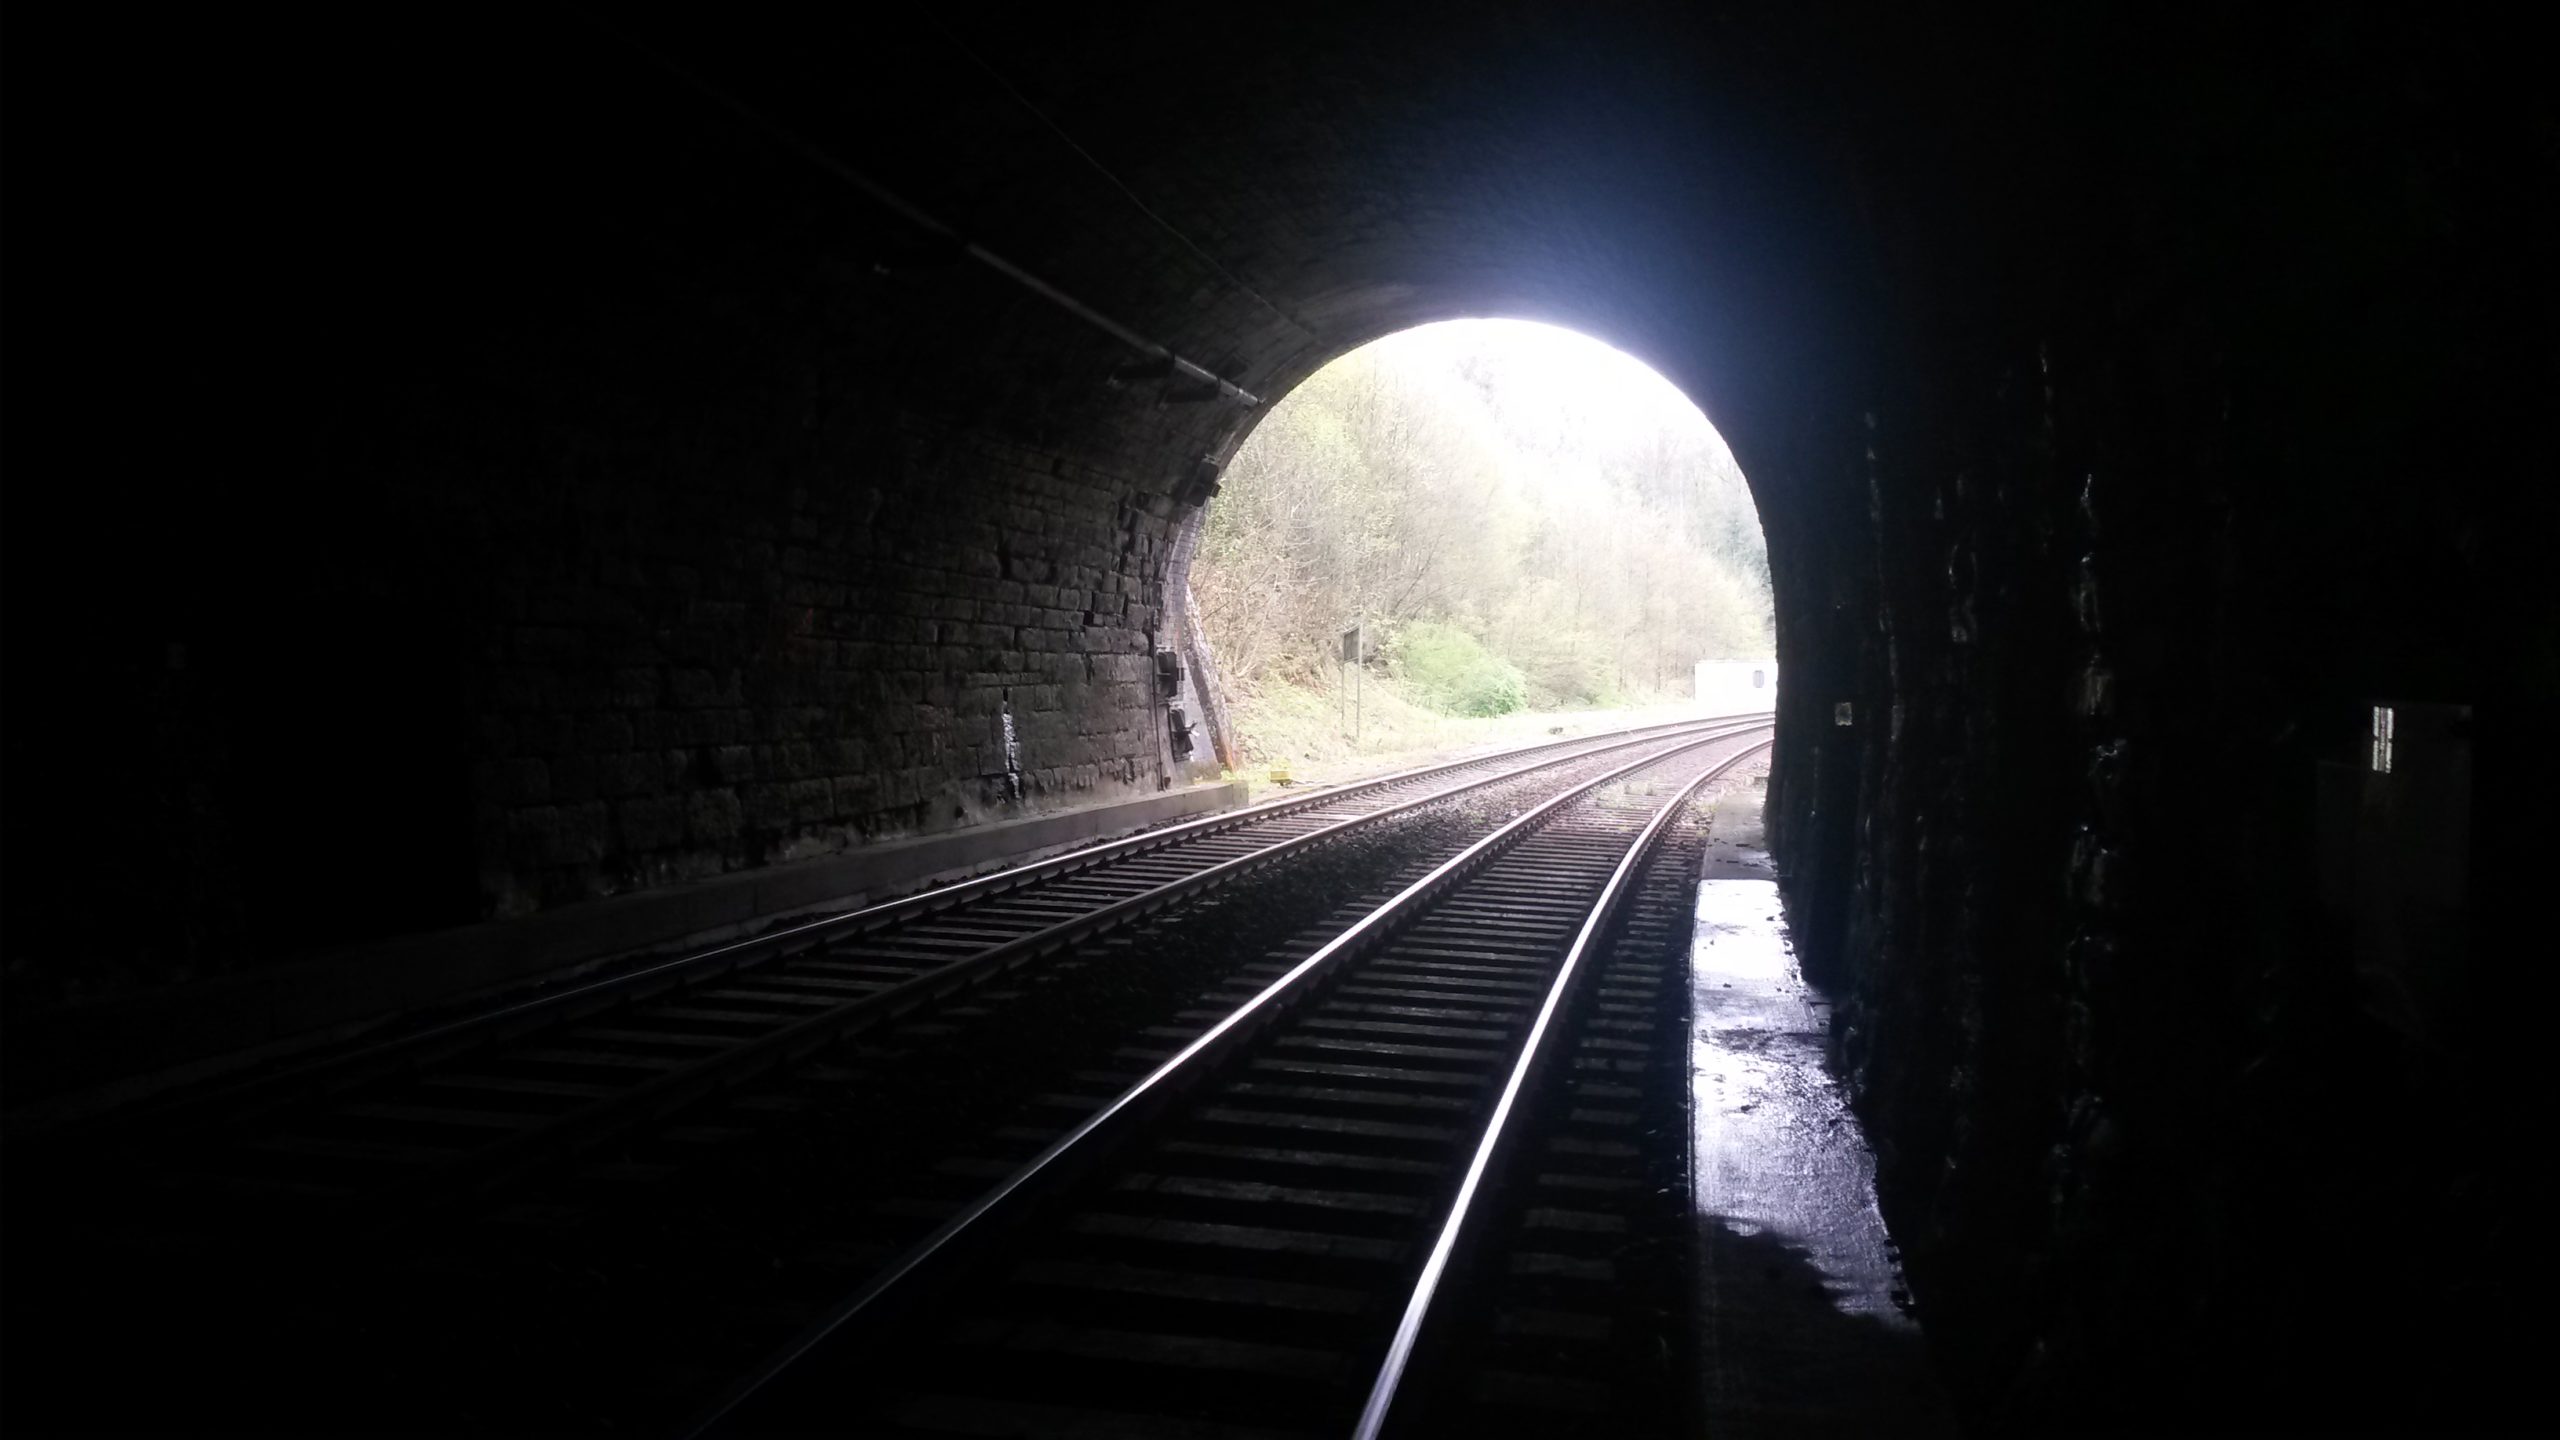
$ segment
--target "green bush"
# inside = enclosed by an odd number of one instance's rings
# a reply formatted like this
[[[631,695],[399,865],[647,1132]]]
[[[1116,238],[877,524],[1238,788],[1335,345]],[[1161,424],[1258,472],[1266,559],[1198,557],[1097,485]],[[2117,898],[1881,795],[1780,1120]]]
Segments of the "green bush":
[[[1516,637],[1506,636],[1502,654],[1517,665],[1527,681],[1527,703],[1538,709],[1608,708],[1624,703],[1613,667],[1609,665],[1597,639],[1569,632],[1543,631]]]
[[[1421,702],[1445,713],[1472,716],[1496,716],[1521,709],[1527,701],[1527,683],[1520,669],[1489,651],[1473,635],[1450,625],[1427,621],[1408,624],[1397,634],[1393,646],[1393,665]]]

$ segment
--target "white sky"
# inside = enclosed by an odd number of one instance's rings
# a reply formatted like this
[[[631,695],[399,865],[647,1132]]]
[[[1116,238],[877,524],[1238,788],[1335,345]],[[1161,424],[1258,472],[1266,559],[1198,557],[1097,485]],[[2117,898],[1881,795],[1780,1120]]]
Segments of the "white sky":
[[[1581,422],[1612,431],[1667,429],[1677,432],[1704,431],[1716,452],[1730,454],[1704,414],[1675,386],[1643,362],[1590,337],[1557,326],[1511,319],[1461,319],[1425,325],[1385,337],[1362,349],[1386,360],[1413,359],[1444,366],[1472,356],[1490,358],[1551,396],[1558,410]]]

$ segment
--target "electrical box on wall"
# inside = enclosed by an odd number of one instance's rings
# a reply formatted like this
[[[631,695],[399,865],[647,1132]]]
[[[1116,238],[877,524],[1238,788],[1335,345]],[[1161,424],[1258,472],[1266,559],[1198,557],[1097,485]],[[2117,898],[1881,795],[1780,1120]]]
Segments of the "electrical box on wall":
[[[2362,1002],[2379,1020],[2422,1038],[2445,1035],[2478,998],[2464,989],[2469,923],[2473,713],[2469,705],[2392,699],[2367,701],[2353,715],[2350,747],[2334,753],[2317,766],[2317,863],[2321,899],[2344,939]]]

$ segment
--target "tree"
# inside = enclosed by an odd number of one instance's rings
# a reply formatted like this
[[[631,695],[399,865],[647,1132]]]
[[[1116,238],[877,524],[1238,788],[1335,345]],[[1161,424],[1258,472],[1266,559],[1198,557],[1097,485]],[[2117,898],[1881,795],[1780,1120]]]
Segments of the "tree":
[[[1331,662],[1338,628],[1363,619],[1398,653],[1464,657],[1461,672],[1508,678],[1524,702],[1568,706],[1685,692],[1691,660],[1767,654],[1767,565],[1753,502],[1729,453],[1701,416],[1648,371],[1584,385],[1513,333],[1471,349],[1451,346],[1437,325],[1380,341],[1329,364],[1278,404],[1239,451],[1205,526],[1192,580],[1204,624],[1239,686],[1307,682]],[[1506,688],[1434,683],[1420,687],[1466,709],[1495,704]]]

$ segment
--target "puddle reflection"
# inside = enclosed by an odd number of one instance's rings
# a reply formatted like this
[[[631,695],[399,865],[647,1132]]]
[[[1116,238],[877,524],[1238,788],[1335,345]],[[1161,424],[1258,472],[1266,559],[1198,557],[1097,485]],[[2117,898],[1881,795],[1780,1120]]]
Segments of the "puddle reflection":
[[[1829,1005],[1802,981],[1781,922],[1775,886],[1767,880],[1711,879],[1701,884],[1692,952],[1694,1151],[1693,1205],[1700,1222],[1701,1386],[1710,1430],[1796,1435],[1928,1435],[1946,1433],[1950,1422],[1928,1371],[1897,1260],[1874,1200],[1874,1162],[1856,1119],[1823,1062]]]

